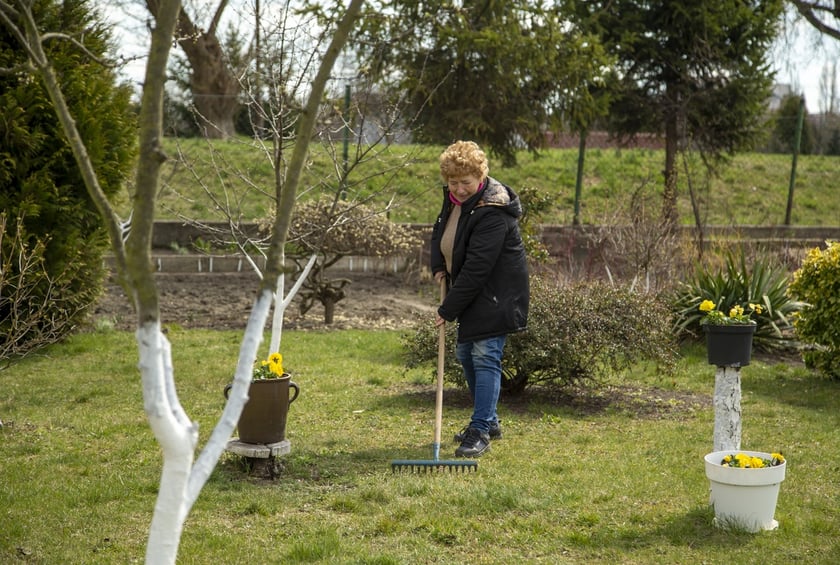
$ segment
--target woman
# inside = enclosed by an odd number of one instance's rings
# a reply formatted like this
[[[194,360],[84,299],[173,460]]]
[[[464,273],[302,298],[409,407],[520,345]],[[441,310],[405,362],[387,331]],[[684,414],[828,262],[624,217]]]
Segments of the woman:
[[[488,175],[489,169],[485,154],[475,142],[457,141],[440,154],[440,174],[445,183],[442,209],[433,228],[431,251],[431,269],[437,284],[446,277],[449,291],[436,313],[436,326],[458,320],[456,357],[461,364],[473,401],[473,413],[469,424],[455,438],[461,443],[454,455],[462,457],[477,457],[490,448],[490,440],[502,437],[496,410],[501,384],[501,361],[507,334],[526,329],[529,298],[529,282],[525,253],[517,221],[522,213],[521,203],[514,191]]]

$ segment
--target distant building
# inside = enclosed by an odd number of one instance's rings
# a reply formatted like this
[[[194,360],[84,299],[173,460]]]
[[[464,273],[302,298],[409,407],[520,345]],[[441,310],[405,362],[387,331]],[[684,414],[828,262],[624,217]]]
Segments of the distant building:
[[[775,84],[771,95],[767,103],[769,111],[775,111],[779,109],[782,101],[785,97],[793,95],[794,92],[790,84]]]

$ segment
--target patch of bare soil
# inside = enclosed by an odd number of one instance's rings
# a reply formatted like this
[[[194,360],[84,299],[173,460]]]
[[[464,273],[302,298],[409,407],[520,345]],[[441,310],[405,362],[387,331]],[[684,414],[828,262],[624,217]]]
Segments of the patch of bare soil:
[[[361,273],[348,275],[341,273],[354,282],[345,287],[346,297],[337,303],[334,320],[329,326],[324,323],[324,308],[317,303],[304,316],[299,311],[300,300],[295,299],[287,310],[284,322],[284,329],[405,329],[411,327],[419,316],[433,316],[437,305],[437,288],[434,283],[403,275]],[[189,329],[244,330],[260,280],[252,273],[158,273],[155,278],[159,289],[162,324]],[[552,390],[541,387],[527,390],[521,395],[502,399],[512,411],[527,410],[534,397],[548,398],[553,404],[572,407],[579,414],[594,414],[609,409],[631,413],[639,418],[654,419],[678,417],[709,406],[712,398],[685,392],[629,386],[596,387],[592,389],[574,391]],[[136,328],[136,320],[124,292],[111,280],[94,310],[94,319],[106,320],[122,331]],[[448,392],[448,401],[469,406],[471,402],[465,389]],[[416,394],[431,395],[427,387]]]
[[[341,274],[353,281],[344,288],[346,297],[337,303],[333,324],[325,325],[323,306],[317,303],[305,314],[300,314],[300,299],[294,299],[287,310],[284,319],[284,329],[400,329],[409,327],[419,315],[433,316],[436,307],[435,288],[432,282],[422,282],[402,274],[355,273],[350,275]],[[244,329],[256,296],[259,280],[253,272],[235,273],[158,273],[156,277],[159,293],[162,324],[190,329]],[[136,328],[136,319],[130,304],[121,287],[113,281],[109,281],[104,294],[98,302],[93,313],[93,319],[110,321],[116,329],[129,330]]]

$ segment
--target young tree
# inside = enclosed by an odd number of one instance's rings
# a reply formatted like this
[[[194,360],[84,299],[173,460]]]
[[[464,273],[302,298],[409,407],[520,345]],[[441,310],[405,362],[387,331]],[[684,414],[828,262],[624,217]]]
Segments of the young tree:
[[[368,76],[360,76],[353,60],[338,72],[346,97],[327,97],[314,140],[328,158],[325,168],[317,173],[317,182],[300,188],[303,195],[294,215],[285,252],[297,266],[297,277],[302,289],[302,313],[316,302],[323,303],[325,324],[332,323],[335,305],[343,298],[348,279],[330,279],[327,269],[349,254],[381,257],[407,253],[420,243],[411,230],[396,225],[387,218],[390,210],[411,198],[392,183],[394,171],[412,163],[412,155],[390,145],[387,141],[410,130],[411,123],[403,107],[385,100]],[[229,141],[261,154],[272,170],[276,191],[283,191],[288,170],[288,155],[295,145],[294,127],[300,117],[300,100],[310,88],[306,79],[312,75],[313,30],[335,18],[317,10],[297,14],[293,23],[281,12],[261,17],[264,46],[259,55],[260,65],[253,64],[243,75],[241,89],[254,138]],[[266,256],[266,228],[255,234],[245,223],[242,204],[265,201],[266,218],[257,218],[261,226],[273,223],[274,211],[264,182],[230,161],[208,141],[207,148],[212,157],[200,164],[181,152],[176,166],[193,174],[209,202],[204,218],[181,217],[207,234],[206,244],[223,248],[236,247],[249,261],[252,268],[262,277],[258,255]],[[283,316],[275,307],[270,354],[277,351]],[[208,165],[217,175],[206,175],[196,169]],[[398,159],[384,160],[382,154],[399,151]],[[278,294],[283,295],[284,277],[279,278]],[[210,225],[210,220],[221,221],[225,228]],[[293,296],[291,292],[281,303],[286,306]],[[223,177],[226,182],[214,182]]]
[[[160,0],[154,27],[142,94],[139,127],[140,154],[132,203],[133,216],[130,233],[124,242],[120,221],[101,186],[98,173],[89,157],[53,66],[44,49],[44,41],[70,41],[80,46],[75,38],[59,32],[39,29],[27,0],[16,0],[14,5],[0,2],[0,20],[26,51],[31,65],[42,80],[68,139],[88,191],[106,223],[121,280],[137,312],[137,335],[145,412],[163,452],[163,466],[159,492],[150,530],[146,558],[147,564],[175,563],[183,525],[191,508],[230,437],[246,400],[257,350],[281,269],[280,263],[307,149],[307,141],[296,144],[289,162],[287,181],[281,193],[276,194],[278,207],[265,273],[244,334],[229,400],[208,442],[194,461],[194,453],[198,440],[198,430],[178,401],[169,342],[161,329],[158,295],[151,267],[151,236],[160,168],[166,157],[161,149],[163,94],[167,62],[180,8],[179,0]],[[322,95],[332,67],[361,7],[362,0],[351,0],[343,16],[330,31],[331,35],[296,129],[299,140],[307,140],[311,137]]]
[[[677,153],[690,146],[700,151],[708,163],[750,146],[761,132],[762,120],[773,77],[768,60],[769,48],[776,35],[782,12],[782,0],[653,1],[640,3],[634,0],[600,0],[591,2],[567,2],[575,23],[600,38],[605,48],[619,60],[616,70],[620,84],[611,104],[609,125],[612,132],[625,139],[645,130],[665,135],[663,218],[670,227],[677,223]]]

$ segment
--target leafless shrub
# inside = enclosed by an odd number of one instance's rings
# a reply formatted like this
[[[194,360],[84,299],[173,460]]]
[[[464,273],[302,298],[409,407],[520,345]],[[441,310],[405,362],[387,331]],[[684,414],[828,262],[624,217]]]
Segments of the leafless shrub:
[[[299,271],[308,257],[314,253],[318,256],[316,263],[300,292],[302,299],[300,312],[305,313],[317,301],[325,307],[325,324],[333,323],[335,304],[345,297],[344,287],[352,282],[347,278],[328,278],[326,270],[345,256],[356,255],[381,258],[391,256],[408,256],[416,254],[421,242],[416,233],[406,226],[391,222],[386,215],[367,205],[323,198],[298,204],[289,231],[290,248],[286,254],[298,264]]]
[[[671,228],[661,217],[661,197],[651,187],[650,182],[645,182],[635,189],[626,200],[615,207],[615,212],[603,222],[596,235],[597,247],[601,252],[607,277],[612,281],[616,279],[630,281],[630,286],[649,292],[656,292],[670,285],[673,280],[692,263],[692,244],[681,236],[680,232]]]
[[[18,217],[14,226],[9,226],[7,215],[3,212],[0,216],[0,354],[1,368],[37,349],[61,340],[73,329],[76,316],[85,301],[69,300],[72,283],[71,278],[63,273],[51,277],[45,266],[45,242],[39,240],[32,244],[26,241],[22,216]]]

